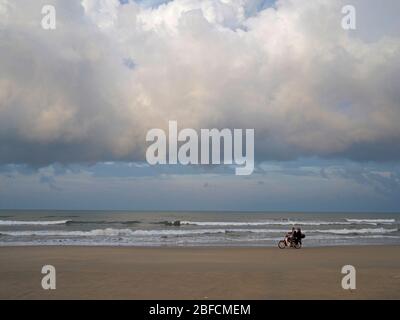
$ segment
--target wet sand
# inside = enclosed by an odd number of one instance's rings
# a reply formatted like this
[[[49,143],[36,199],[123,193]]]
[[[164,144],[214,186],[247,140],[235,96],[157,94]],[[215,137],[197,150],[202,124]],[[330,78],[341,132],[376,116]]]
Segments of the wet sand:
[[[166,248],[76,247],[0,247],[0,299],[400,299],[400,246],[360,246],[354,247],[303,248],[299,250],[271,248]],[[43,265],[53,265],[56,269],[56,290],[44,291],[41,286],[42,275],[41,270]],[[342,275],[341,268],[345,265],[353,265],[356,269],[356,290],[343,290],[341,286]]]

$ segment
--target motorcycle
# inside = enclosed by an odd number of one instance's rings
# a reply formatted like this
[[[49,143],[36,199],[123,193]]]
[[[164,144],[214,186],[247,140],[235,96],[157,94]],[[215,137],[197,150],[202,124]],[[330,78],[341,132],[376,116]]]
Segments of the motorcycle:
[[[302,243],[301,239],[305,238],[305,235],[303,234],[301,234],[301,238],[296,240],[294,239],[290,239],[290,237],[287,241],[283,240],[280,240],[278,244],[278,246],[280,249],[284,249],[287,247],[292,248],[299,249],[302,247]]]

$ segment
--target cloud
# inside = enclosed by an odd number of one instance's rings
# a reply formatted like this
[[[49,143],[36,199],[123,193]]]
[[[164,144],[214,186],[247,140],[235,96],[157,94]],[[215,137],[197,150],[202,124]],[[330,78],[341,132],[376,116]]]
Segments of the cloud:
[[[341,29],[341,8],[346,1],[279,0],[273,7],[266,6],[264,1],[177,0],[150,6],[132,2],[121,4],[119,0],[45,1],[0,0],[0,124],[0,163],[22,163],[39,166],[55,163],[92,163],[108,161],[143,161],[145,153],[145,134],[152,127],[167,129],[168,120],[177,120],[180,127],[207,128],[256,128],[256,155],[258,160],[286,160],[301,157],[337,157],[366,161],[398,161],[400,157],[400,94],[397,87],[400,80],[400,23],[394,14],[400,7],[398,0],[385,0],[377,12],[374,1],[353,1],[358,13],[358,30],[352,32]],[[45,31],[40,27],[41,7],[45,4],[54,4],[57,10],[57,31]]]

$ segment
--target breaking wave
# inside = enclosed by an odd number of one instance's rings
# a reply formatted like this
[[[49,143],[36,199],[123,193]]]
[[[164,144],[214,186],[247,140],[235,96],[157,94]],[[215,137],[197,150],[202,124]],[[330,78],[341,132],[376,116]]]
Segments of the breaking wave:
[[[0,226],[9,226],[28,225],[55,225],[66,224],[70,221],[68,220],[64,220],[44,221],[18,221],[4,220],[0,220]]]
[[[0,235],[15,236],[50,236],[73,237],[113,236],[169,236],[213,234],[253,233],[278,234],[285,234],[288,230],[266,229],[204,229],[184,230],[180,229],[168,230],[142,230],[120,229],[108,228],[106,229],[98,229],[87,231],[40,230],[34,231],[9,231],[1,232]],[[307,231],[305,233],[318,233],[344,235],[356,234],[384,234],[397,232],[399,229],[371,228],[367,228],[365,229],[331,229],[325,230],[319,229]]]
[[[353,223],[357,223],[362,224],[362,223],[379,224],[391,224],[396,222],[396,220],[394,219],[346,219],[347,222]]]
[[[140,221],[135,220],[119,221],[115,221],[95,220],[91,220],[93,221],[87,220],[88,221],[82,220],[71,220],[66,222],[67,225],[71,225],[88,224],[100,224],[113,225],[117,224],[122,225],[131,225],[140,223]]]
[[[50,230],[32,231],[23,231],[1,232],[0,235],[17,236],[51,236],[74,237],[102,236],[159,236],[176,235],[199,234],[225,233],[225,229],[213,229],[205,230],[207,229],[197,230],[142,230],[120,229],[106,228],[108,229],[98,229],[87,231],[54,231]]]
[[[293,226],[309,226],[332,225],[350,225],[354,223],[350,221],[294,221],[290,220],[284,221],[266,220],[268,221],[248,222],[240,222],[220,221],[216,222],[184,221],[179,221],[179,225],[185,225],[208,226],[258,226],[269,225],[274,226],[272,225]],[[175,222],[169,222],[170,225]],[[376,223],[368,223],[374,225]]]

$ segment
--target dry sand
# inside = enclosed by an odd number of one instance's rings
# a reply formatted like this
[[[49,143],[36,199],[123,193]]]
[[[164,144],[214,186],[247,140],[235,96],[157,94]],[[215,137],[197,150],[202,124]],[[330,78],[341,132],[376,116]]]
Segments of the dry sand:
[[[99,247],[0,247],[0,299],[7,299],[332,299],[400,299],[400,246],[359,246],[354,247],[304,248],[300,250],[271,248],[115,248]],[[45,291],[41,288],[41,267],[48,264],[55,265],[57,272],[57,290]],[[341,267],[349,264],[355,266],[357,271],[357,289],[353,291],[343,290],[341,286]]]

